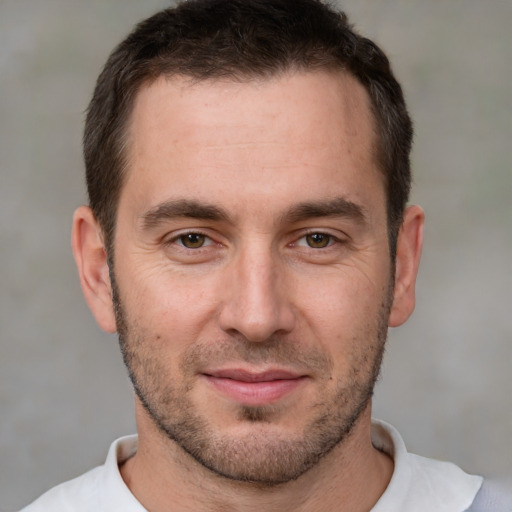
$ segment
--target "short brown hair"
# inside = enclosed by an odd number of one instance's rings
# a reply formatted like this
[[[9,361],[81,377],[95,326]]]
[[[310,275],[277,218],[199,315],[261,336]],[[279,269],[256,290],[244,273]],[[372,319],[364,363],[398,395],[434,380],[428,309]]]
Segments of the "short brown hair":
[[[397,235],[409,194],[411,178],[409,155],[412,141],[412,124],[406,108],[402,91],[392,72],[387,57],[375,43],[359,35],[352,29],[345,14],[334,10],[319,0],[188,0],[158,13],[137,25],[131,34],[114,49],[99,76],[86,118],[84,137],[84,156],[90,206],[103,231],[107,252],[112,252],[118,203],[126,168],[125,135],[135,96],[142,86],[162,76],[179,75],[198,80],[225,78],[240,80],[269,77],[291,70],[346,70],[356,77],[366,89],[370,97],[377,128],[377,160],[386,179],[388,225],[391,254],[395,253]]]

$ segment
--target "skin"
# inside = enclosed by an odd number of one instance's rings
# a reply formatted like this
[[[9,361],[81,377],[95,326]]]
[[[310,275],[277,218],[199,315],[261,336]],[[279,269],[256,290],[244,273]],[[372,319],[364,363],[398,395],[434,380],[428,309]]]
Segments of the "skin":
[[[114,258],[115,283],[111,283],[100,229],[88,207],[79,208],[74,216],[73,246],[84,294],[100,326],[108,332],[119,331],[127,362],[137,391],[136,409],[139,438],[139,452],[121,467],[123,479],[142,504],[150,511],[177,510],[335,510],[368,511],[378,500],[391,478],[393,461],[372,447],[370,435],[370,398],[388,327],[402,324],[414,309],[414,287],[422,243],[423,211],[418,207],[408,207],[398,239],[395,269],[389,254],[384,179],[374,160],[375,131],[367,93],[351,75],[320,72],[289,74],[258,82],[207,81],[192,85],[182,78],[160,79],[139,91],[131,120],[128,142],[129,170],[119,203]],[[185,438],[195,424],[201,444],[194,455],[193,440]],[[316,447],[316,456],[307,460],[306,442]],[[112,287],[119,301],[116,315],[112,301]],[[177,435],[179,421],[187,426]]]

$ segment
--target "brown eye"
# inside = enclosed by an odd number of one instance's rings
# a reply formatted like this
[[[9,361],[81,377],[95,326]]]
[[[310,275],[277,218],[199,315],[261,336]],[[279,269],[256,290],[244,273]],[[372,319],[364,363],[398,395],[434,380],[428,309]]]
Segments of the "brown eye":
[[[201,248],[205,244],[206,240],[206,236],[202,234],[198,233],[189,233],[179,237],[181,244],[185,247],[190,249],[194,249]]]
[[[305,236],[307,245],[312,248],[325,248],[330,244],[331,240],[331,236],[323,233],[312,233]]]

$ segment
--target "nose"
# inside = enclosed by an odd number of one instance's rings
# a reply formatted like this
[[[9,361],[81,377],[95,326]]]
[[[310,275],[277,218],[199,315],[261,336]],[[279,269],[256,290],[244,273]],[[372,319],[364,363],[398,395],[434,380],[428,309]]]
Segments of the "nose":
[[[274,335],[281,335],[291,332],[295,324],[295,315],[290,298],[291,290],[287,285],[285,271],[272,255],[271,251],[258,251],[248,249],[239,255],[237,259],[231,265],[223,285],[224,291],[223,295],[225,299],[221,307],[219,321],[221,329],[230,334],[239,334],[249,341],[254,342],[263,342],[268,340]]]

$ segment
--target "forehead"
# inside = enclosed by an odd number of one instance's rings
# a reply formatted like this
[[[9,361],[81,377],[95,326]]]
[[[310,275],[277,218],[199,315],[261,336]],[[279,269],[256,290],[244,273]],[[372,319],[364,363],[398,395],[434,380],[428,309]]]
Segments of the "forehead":
[[[144,142],[145,136],[149,136],[172,116],[176,125],[176,137],[189,134],[190,127],[196,129],[201,125],[207,129],[223,122],[238,124],[241,138],[247,133],[254,137],[258,128],[263,129],[270,140],[273,125],[269,124],[282,114],[290,124],[296,123],[296,134],[308,137],[332,135],[334,137],[357,138],[371,145],[375,135],[374,123],[369,96],[358,80],[347,72],[319,72],[298,72],[241,82],[221,79],[197,81],[184,77],[161,77],[149,84],[142,86],[136,97],[130,119],[128,132],[131,143]],[[218,134],[211,132],[211,140],[216,139]],[[307,125],[299,125],[300,121],[308,121]]]
[[[310,187],[315,178],[328,179],[342,174],[352,178],[363,169],[372,169],[363,177],[383,186],[384,180],[375,163],[375,128],[368,95],[363,86],[350,74],[339,72],[296,72],[270,78],[243,82],[212,80],[197,82],[181,77],[161,78],[141,89],[136,97],[129,126],[127,144],[128,167],[125,185],[132,183],[136,187],[153,179],[163,181],[164,175],[173,180],[175,189],[186,185],[186,193],[201,192],[203,180],[218,176],[225,182],[242,178],[248,190],[256,190],[263,183],[284,187],[282,193],[299,186],[298,179]],[[278,179],[287,174],[286,179]]]

